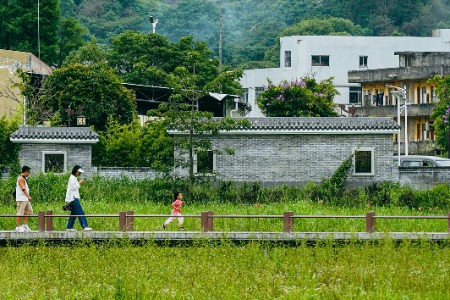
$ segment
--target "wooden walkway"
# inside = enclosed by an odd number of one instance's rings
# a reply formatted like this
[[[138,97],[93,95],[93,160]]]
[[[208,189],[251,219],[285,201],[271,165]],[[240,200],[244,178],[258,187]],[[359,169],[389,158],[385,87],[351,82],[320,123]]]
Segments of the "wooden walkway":
[[[442,232],[431,233],[421,232],[393,232],[387,233],[375,232],[371,233],[363,232],[292,232],[288,233],[282,232],[212,232],[190,231],[134,231],[130,232],[114,231],[93,231],[87,232],[79,231],[75,232],[59,231],[50,231],[44,232],[34,231],[28,232],[0,231],[0,242],[2,245],[31,242],[70,242],[86,240],[95,241],[104,241],[125,240],[133,242],[170,242],[219,241],[245,242],[259,241],[293,243],[327,241],[339,242],[362,241],[378,241],[387,239],[398,241],[435,241],[439,242],[450,241],[450,233]]]

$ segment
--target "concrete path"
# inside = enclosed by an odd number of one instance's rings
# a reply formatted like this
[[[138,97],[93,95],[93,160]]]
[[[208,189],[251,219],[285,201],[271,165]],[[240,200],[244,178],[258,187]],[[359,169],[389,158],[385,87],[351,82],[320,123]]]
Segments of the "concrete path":
[[[39,241],[58,242],[82,240],[105,241],[123,239],[133,241],[154,241],[158,242],[167,241],[199,241],[203,240],[214,241],[226,240],[239,242],[258,241],[281,242],[299,242],[304,241],[308,242],[327,241],[374,241],[386,239],[390,239],[398,241],[404,240],[415,241],[423,240],[438,241],[450,241],[450,233],[440,232],[431,233],[417,232],[392,232],[386,233],[376,232],[372,233],[360,232],[294,232],[290,233],[276,232],[209,232],[187,231],[134,231],[130,232],[110,231],[97,231],[85,232],[79,231],[75,232],[57,231],[40,232],[36,231],[22,233],[13,231],[0,231],[0,243],[4,245],[10,242],[34,242]]]

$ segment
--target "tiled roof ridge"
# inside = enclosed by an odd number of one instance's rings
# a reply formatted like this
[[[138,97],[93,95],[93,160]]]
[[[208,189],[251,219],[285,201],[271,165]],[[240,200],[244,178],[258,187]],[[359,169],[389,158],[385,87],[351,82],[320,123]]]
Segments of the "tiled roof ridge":
[[[397,130],[401,127],[391,118],[352,117],[263,117],[261,118],[238,118],[248,120],[251,124],[251,128],[241,128],[241,130],[294,130],[298,129],[307,130]]]
[[[23,126],[11,134],[10,137],[12,140],[19,139],[45,139],[52,140],[56,139],[71,140],[97,140],[99,136],[96,132],[92,131],[90,127],[31,127]]]

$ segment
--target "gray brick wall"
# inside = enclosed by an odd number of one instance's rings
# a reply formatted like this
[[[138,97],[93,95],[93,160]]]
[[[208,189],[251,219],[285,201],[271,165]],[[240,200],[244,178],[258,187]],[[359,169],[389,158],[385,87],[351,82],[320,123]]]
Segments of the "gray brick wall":
[[[81,166],[88,172],[90,172],[92,168],[91,162],[92,152],[92,144],[22,144],[19,154],[19,160],[21,165],[29,165],[32,169],[33,173],[37,174],[43,172],[43,153],[53,151],[66,153],[66,168],[65,172],[69,172],[72,170],[73,166],[77,164]]]
[[[435,168],[431,167],[409,168],[402,167],[393,169],[398,169],[398,180],[402,186],[409,186],[414,189],[427,189],[432,187],[440,183],[450,183],[450,168],[446,167]]]
[[[365,147],[374,148],[374,161],[375,171],[373,176],[357,176],[349,175],[348,184],[353,185],[368,184],[374,182],[380,182],[393,179],[392,156],[392,134],[370,134],[360,135],[350,134],[328,135],[321,134],[271,135],[222,135],[211,137],[214,148],[218,149],[231,148],[235,150],[235,155],[216,155],[216,170],[221,178],[240,182],[259,181],[266,185],[281,184],[299,184],[309,182],[318,182],[333,175],[342,162],[352,154],[354,149]],[[188,170],[181,170],[181,175],[186,175]]]
[[[127,177],[133,179],[154,179],[156,178],[161,174],[156,171],[150,168],[146,168],[142,167],[142,168],[108,167],[103,167],[101,168],[95,168],[95,171],[98,176],[109,178],[114,178]]]

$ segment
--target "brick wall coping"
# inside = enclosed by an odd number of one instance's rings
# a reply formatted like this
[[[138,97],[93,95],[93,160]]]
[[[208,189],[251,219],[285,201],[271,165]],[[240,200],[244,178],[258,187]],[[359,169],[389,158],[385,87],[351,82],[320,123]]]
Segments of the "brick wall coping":
[[[80,144],[93,144],[99,142],[99,135],[88,127],[21,127],[10,135],[10,141],[14,143],[62,143],[69,144],[73,143]]]
[[[376,134],[397,133],[400,127],[392,118],[384,118],[378,117],[376,118],[362,117],[276,117],[264,117],[260,118],[235,118],[238,119],[244,119],[249,121],[251,125],[249,128],[239,128],[229,131],[220,132],[223,134],[233,134],[246,133],[253,134],[257,133],[272,134],[361,134]],[[182,132],[171,129],[170,134],[185,134],[188,132]],[[213,118],[216,120],[220,120],[220,118]]]

